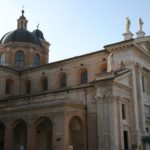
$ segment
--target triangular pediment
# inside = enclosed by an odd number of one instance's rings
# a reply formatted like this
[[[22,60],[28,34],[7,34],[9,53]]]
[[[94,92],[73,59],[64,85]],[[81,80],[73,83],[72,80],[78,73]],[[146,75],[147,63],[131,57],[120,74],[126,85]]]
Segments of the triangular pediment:
[[[131,87],[131,73],[129,72],[127,73],[117,77],[115,80],[117,82],[129,87]]]
[[[148,42],[140,42],[142,43],[138,43],[138,47],[139,46],[143,49],[148,52],[150,52],[150,43]]]

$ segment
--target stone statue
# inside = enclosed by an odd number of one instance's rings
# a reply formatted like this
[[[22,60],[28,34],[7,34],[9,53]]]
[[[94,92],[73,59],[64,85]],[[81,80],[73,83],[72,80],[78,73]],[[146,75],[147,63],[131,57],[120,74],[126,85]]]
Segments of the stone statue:
[[[139,23],[140,31],[142,31],[143,24],[144,24],[141,18],[139,18]]]
[[[129,33],[130,31],[130,25],[131,23],[128,17],[126,19],[126,32]]]
[[[120,69],[123,70],[126,68],[124,62],[122,60],[120,63]]]
[[[107,72],[109,72],[113,71],[113,62],[114,64],[113,59],[113,53],[111,52],[108,57],[107,64]]]

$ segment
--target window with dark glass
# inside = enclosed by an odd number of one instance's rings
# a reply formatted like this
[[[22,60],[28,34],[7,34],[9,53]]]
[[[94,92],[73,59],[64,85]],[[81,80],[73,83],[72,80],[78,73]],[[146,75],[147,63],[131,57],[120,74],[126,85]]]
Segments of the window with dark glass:
[[[123,133],[124,141],[124,150],[128,150],[129,149],[128,136],[128,131],[124,131]]]
[[[23,28],[23,21],[21,21],[21,28]]]
[[[6,82],[5,91],[6,94],[9,94],[10,92],[10,84],[7,80]]]
[[[126,119],[126,115],[125,104],[122,104],[122,119],[125,120]]]
[[[39,54],[35,54],[34,59],[34,64],[33,64],[35,67],[40,65],[40,55]]]
[[[80,83],[82,84],[87,83],[88,78],[87,71],[84,71],[82,72],[80,78],[81,76],[80,80],[81,78],[80,82],[81,81]]]
[[[26,80],[26,86],[25,84],[26,88],[25,91],[26,89],[26,94],[30,94],[31,92],[31,81],[30,80]]]
[[[146,132],[149,133],[149,129],[150,128],[146,127]]]
[[[18,67],[23,67],[25,62],[25,57],[24,52],[20,51],[17,51],[15,55],[15,66]]]
[[[145,91],[145,80],[143,75],[142,77],[142,89],[144,93]]]
[[[62,87],[66,87],[66,74],[65,73],[61,75],[60,80],[60,86]]]
[[[5,54],[1,54],[0,57],[0,63],[1,65],[5,65]]]
[[[9,79],[7,79],[6,82],[5,89],[5,93],[8,94],[12,93],[12,90],[11,92],[12,88],[12,84],[13,84],[11,80]]]
[[[5,136],[5,127],[3,123],[1,121],[0,124],[0,150],[4,150]]]
[[[43,91],[47,91],[48,89],[48,81],[47,77],[43,77],[42,80],[42,89]]]

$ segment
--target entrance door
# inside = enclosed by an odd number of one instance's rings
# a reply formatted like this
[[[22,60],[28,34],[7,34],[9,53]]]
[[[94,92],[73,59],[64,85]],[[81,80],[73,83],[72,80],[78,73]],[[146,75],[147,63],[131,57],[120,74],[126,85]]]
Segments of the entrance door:
[[[13,140],[14,138],[13,145],[13,150],[26,150],[26,146],[27,136],[27,127],[25,123],[26,122],[20,121],[18,121],[18,122],[14,128],[13,133]]]
[[[4,138],[5,128],[3,124],[1,122],[0,125],[0,150],[4,150]]]
[[[52,150],[52,124],[50,120],[46,118],[45,118],[41,120],[37,127],[37,143],[36,141],[37,145],[36,143],[37,147],[36,150]]]
[[[71,119],[69,127],[69,145],[72,146],[73,146],[73,150],[85,150],[85,134],[83,126],[81,121],[80,118],[76,117],[75,117]]]

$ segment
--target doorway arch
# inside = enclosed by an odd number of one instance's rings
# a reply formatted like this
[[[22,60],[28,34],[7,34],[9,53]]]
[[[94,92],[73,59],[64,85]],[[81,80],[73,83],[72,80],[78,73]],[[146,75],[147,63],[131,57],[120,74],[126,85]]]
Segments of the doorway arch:
[[[69,124],[69,145],[72,146],[73,146],[73,150],[85,150],[85,139],[86,141],[85,136],[85,129],[84,129],[82,121],[79,117],[76,116],[72,118]]]
[[[27,144],[27,127],[26,123],[22,120],[17,120],[14,126],[13,133],[13,150],[26,150]]]
[[[52,134],[53,136],[52,131],[52,123],[48,118],[44,117],[42,118],[40,118],[37,124],[36,129],[37,136],[36,137],[36,150],[52,150],[52,138],[53,140]]]

